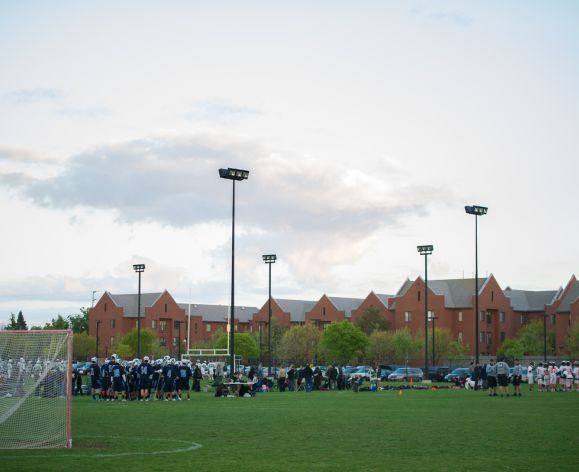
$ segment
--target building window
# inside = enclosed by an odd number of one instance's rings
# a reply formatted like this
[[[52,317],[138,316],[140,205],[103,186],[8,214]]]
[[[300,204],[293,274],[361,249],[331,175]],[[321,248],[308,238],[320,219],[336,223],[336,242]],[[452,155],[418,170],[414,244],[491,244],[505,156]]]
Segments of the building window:
[[[494,301],[494,291],[491,291],[491,301],[495,302]]]
[[[462,343],[463,339],[463,334],[462,332],[458,332],[458,341]]]
[[[404,317],[405,315],[405,322],[410,322],[411,320],[411,312],[406,311]]]
[[[166,331],[167,324],[166,320],[160,320],[159,322],[160,330],[162,331]]]
[[[195,331],[197,331],[198,327],[197,322],[196,323],[195,321],[194,326]]]
[[[484,311],[480,311],[479,316],[479,321],[484,322],[485,320],[485,313]]]
[[[173,339],[173,346],[176,347],[178,343],[178,340],[175,336]]]
[[[485,338],[486,333],[481,331],[480,333],[479,331],[479,342],[482,343],[480,344],[485,343]]]
[[[322,309],[322,315],[325,316],[326,314],[326,309],[324,306]]]
[[[104,312],[107,312],[107,305],[105,302],[104,307]]]
[[[420,289],[417,293],[417,300],[420,301],[421,301],[421,293]]]
[[[157,327],[157,320],[152,320],[152,329],[156,329]]]
[[[461,322],[463,321],[463,313],[461,310],[458,314],[458,321]]]
[[[114,329],[115,329],[116,325],[116,320],[112,319],[114,320],[111,320],[111,328]]]
[[[206,325],[206,330],[207,332],[211,332],[211,325],[212,324],[208,323]]]
[[[160,346],[166,346],[166,339],[165,337],[161,337],[160,336],[159,341]]]
[[[487,343],[488,345],[492,345],[492,333],[488,332],[490,333],[487,333]]]
[[[506,319],[506,316],[505,312],[501,311],[499,317],[500,317],[500,321],[501,323],[505,323]]]
[[[500,341],[501,343],[505,341],[506,337],[506,333],[504,332],[500,332]]]
[[[486,322],[487,324],[491,324],[492,322],[492,316],[490,312],[487,312],[486,315]]]
[[[431,321],[435,318],[435,315],[433,311],[428,311],[428,320]]]
[[[164,312],[167,313],[168,309],[167,304],[166,302],[164,305]]]

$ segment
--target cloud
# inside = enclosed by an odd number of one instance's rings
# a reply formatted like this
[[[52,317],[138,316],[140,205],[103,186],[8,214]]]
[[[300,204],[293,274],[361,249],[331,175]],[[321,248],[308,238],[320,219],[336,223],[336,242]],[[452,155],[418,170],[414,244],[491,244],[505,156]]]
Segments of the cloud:
[[[17,104],[28,104],[36,102],[60,100],[64,98],[64,93],[58,89],[50,88],[31,88],[29,89],[22,89],[16,90],[8,94],[9,100]]]
[[[460,26],[465,27],[471,26],[474,22],[474,18],[468,16],[462,12],[457,10],[428,10],[421,8],[414,8],[411,12],[416,15],[432,20],[447,22]]]
[[[58,113],[63,116],[74,119],[95,119],[110,116],[112,112],[108,109],[103,107],[67,107],[59,110],[58,109]]]
[[[198,101],[194,105],[192,110],[185,114],[185,118],[191,120],[201,120],[221,123],[235,121],[247,116],[260,115],[261,111],[255,108],[237,104],[227,99],[216,98],[216,99]]]
[[[219,179],[217,170],[222,166],[250,169],[249,180],[237,183],[236,190],[239,236],[244,238],[244,244],[258,252],[265,247],[284,249],[293,272],[302,280],[328,279],[331,268],[354,260],[363,250],[363,242],[381,228],[400,224],[406,216],[426,214],[430,203],[448,202],[451,196],[444,188],[417,183],[395,163],[382,160],[365,169],[328,164],[309,158],[276,154],[257,141],[222,135],[202,135],[186,137],[158,137],[99,147],[71,157],[64,165],[64,170],[54,177],[41,179],[30,177],[22,173],[0,174],[0,182],[16,189],[23,196],[41,206],[73,211],[84,207],[113,210],[120,221],[127,224],[154,223],[182,228],[213,222],[230,224],[231,218],[231,182]],[[311,271],[313,259],[321,271]]]

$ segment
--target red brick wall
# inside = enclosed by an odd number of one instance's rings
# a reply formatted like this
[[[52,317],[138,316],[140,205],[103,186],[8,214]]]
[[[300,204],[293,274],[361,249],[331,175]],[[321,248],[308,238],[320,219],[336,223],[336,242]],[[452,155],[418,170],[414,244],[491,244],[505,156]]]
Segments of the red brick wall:
[[[366,310],[372,307],[377,309],[380,315],[384,320],[388,322],[391,330],[394,325],[394,312],[389,311],[382,301],[380,299],[374,292],[370,292],[370,293],[364,300],[358,308],[352,310],[352,315],[350,321],[355,324],[358,318],[364,314]]]
[[[305,321],[313,323],[322,329],[327,323],[343,321],[346,319],[344,311],[339,311],[329,299],[326,295],[323,295],[313,308],[305,314]]]

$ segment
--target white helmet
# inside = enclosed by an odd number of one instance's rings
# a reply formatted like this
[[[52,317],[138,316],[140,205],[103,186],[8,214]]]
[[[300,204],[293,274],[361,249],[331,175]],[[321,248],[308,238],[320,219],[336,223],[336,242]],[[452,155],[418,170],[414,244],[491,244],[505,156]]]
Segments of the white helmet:
[[[143,361],[145,362],[149,362],[149,360],[150,360],[148,356],[144,356]]]
[[[95,362],[96,363],[97,362],[97,358],[96,357],[92,357],[91,362]]]

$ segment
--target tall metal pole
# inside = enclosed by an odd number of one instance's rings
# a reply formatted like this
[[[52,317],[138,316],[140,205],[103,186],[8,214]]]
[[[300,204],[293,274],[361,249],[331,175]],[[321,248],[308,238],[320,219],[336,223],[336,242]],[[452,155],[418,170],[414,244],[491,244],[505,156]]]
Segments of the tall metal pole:
[[[544,314],[544,324],[543,328],[544,346],[544,361],[546,364],[547,360],[547,314]]]
[[[138,272],[138,312],[137,323],[138,337],[137,354],[137,358],[140,359],[141,357],[140,351],[141,352],[140,328],[141,322],[140,324],[141,304],[141,272]]]
[[[271,377],[272,373],[272,317],[271,294],[271,268],[272,264],[270,262],[269,267],[269,289],[268,312],[268,355],[269,359],[268,368],[268,377]]]
[[[475,213],[475,365],[479,365],[479,299],[478,276],[478,229],[477,225],[478,217]]]
[[[95,352],[95,356],[97,359],[98,361],[99,341],[99,334],[100,320],[97,320],[96,323],[96,341]]]
[[[434,366],[436,361],[435,352],[435,320],[436,318],[433,313],[432,320],[432,365]]]
[[[233,187],[232,212],[232,251],[231,274],[231,296],[230,319],[230,334],[229,332],[230,340],[230,379],[233,378],[235,363],[234,334],[235,329],[234,318],[234,283],[235,239],[235,180],[232,180]]]
[[[428,283],[427,260],[427,254],[425,254],[425,283],[424,300],[425,306],[424,304],[425,314],[425,367],[424,378],[429,379],[428,364],[428,300]]]

